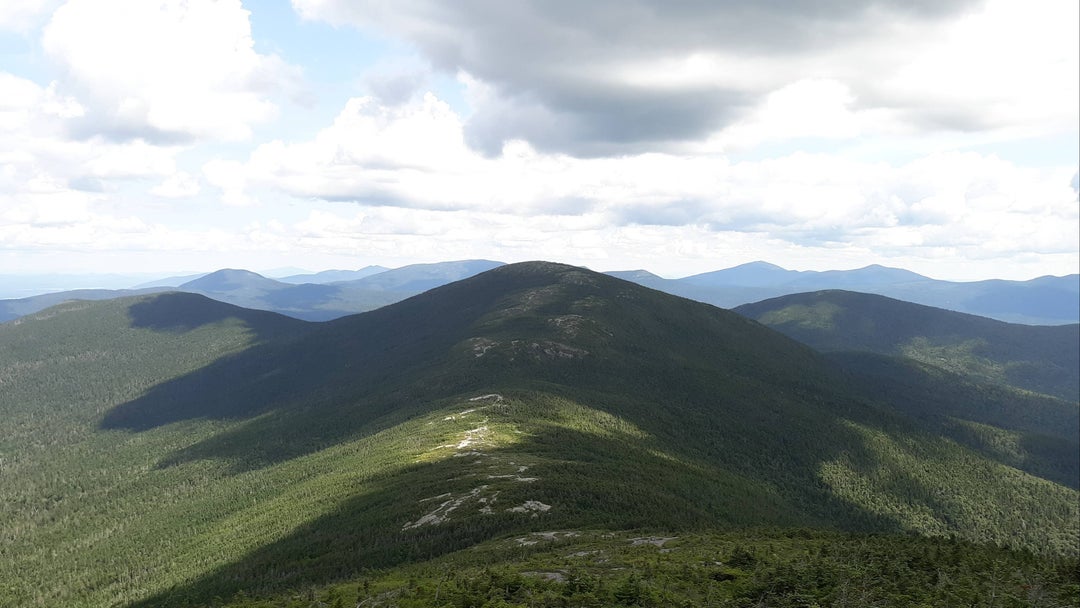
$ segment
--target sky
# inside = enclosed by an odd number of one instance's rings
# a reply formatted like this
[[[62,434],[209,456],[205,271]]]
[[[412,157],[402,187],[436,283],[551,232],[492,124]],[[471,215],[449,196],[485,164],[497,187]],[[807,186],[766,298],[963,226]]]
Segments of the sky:
[[[847,0],[735,2],[731,0],[408,0],[158,0],[10,0],[0,4],[0,274],[110,272],[182,273],[229,268],[317,270],[483,258],[508,262],[543,259],[607,270],[643,269],[674,278],[760,260],[797,270],[850,269],[878,263],[948,280],[1020,279],[1080,272],[1080,4],[1074,0]]]

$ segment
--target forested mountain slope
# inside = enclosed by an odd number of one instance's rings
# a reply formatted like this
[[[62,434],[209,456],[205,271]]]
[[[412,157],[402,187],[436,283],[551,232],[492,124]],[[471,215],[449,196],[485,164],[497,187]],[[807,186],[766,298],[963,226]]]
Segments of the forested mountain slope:
[[[0,603],[15,605],[200,605],[238,593],[283,598],[297,589],[357,579],[374,568],[404,568],[491,540],[542,531],[643,529],[681,535],[691,531],[802,527],[944,536],[1023,547],[1047,556],[1075,554],[1078,538],[1077,491],[991,451],[971,449],[867,397],[834,363],[805,346],[739,315],[578,268],[544,263],[507,265],[368,313],[314,325],[178,293],[62,306],[0,327],[0,414],[8,423],[0,440],[0,535]]]
[[[824,352],[841,351],[862,351],[906,357],[980,380],[991,381],[1054,396],[1074,402],[1080,399],[1080,325],[1040,326],[1013,324],[864,293],[830,290],[784,296],[738,307],[734,310]]]

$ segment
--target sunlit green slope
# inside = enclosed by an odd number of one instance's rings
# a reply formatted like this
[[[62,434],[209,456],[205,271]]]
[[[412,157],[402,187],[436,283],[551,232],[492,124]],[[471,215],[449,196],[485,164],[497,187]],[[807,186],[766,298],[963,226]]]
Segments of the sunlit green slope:
[[[0,439],[0,604],[33,606],[198,605],[239,593],[265,597],[357,578],[371,568],[399,568],[508,535],[564,529],[687,531],[772,526],[949,535],[1061,555],[1075,552],[1078,538],[1077,491],[1007,465],[1005,459],[971,449],[865,400],[832,363],[808,348],[738,315],[573,267],[533,262],[506,266],[370,313],[311,325],[178,294],[63,306],[0,328],[0,412],[5,422]]]

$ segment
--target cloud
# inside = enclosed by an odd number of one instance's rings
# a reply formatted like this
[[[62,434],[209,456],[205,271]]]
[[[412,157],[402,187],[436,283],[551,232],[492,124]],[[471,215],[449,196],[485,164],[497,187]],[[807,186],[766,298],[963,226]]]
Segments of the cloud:
[[[418,94],[422,94],[431,77],[430,70],[414,61],[399,61],[383,61],[367,71],[363,78],[364,84],[371,95],[384,105],[390,106],[401,105],[411,100]]]
[[[910,253],[924,248],[959,246],[1018,253],[1036,245],[1043,252],[1075,253],[1075,235],[1061,228],[1078,223],[1075,192],[1068,184],[1074,168],[1028,169],[989,155],[955,152],[934,154],[903,163],[872,162],[823,154],[797,153],[766,160],[734,162],[719,154],[644,153],[610,158],[582,158],[538,151],[522,140],[506,144],[496,157],[482,155],[465,145],[465,121],[430,93],[407,104],[387,107],[371,97],[351,99],[332,124],[308,142],[274,142],[258,147],[246,162],[223,161],[207,166],[208,181],[219,185],[227,198],[250,202],[268,193],[312,201],[350,202],[364,209],[362,222],[340,224],[341,231],[359,234],[444,234],[441,227],[465,223],[480,234],[492,233],[485,225],[531,225],[525,218],[556,218],[560,230],[574,224],[579,232],[667,227],[721,234],[745,232],[803,247],[836,247],[849,242],[872,251],[877,247]],[[414,218],[423,213],[439,218],[418,231]],[[452,214],[482,218],[475,223]]]
[[[166,198],[188,198],[197,195],[201,189],[199,184],[196,178],[189,174],[181,171],[168,176],[157,186],[151,189],[149,193]]]
[[[29,30],[47,16],[47,14],[62,0],[15,0],[11,2],[5,2],[0,9],[0,31],[5,30],[17,32],[25,32]]]
[[[769,111],[768,105],[800,82],[830,82],[844,96],[841,105],[863,118],[857,130],[845,125],[850,136],[878,124],[865,119],[876,115],[888,131],[900,123],[908,130],[1036,128],[1076,116],[1076,4],[1044,1],[1021,5],[1004,1],[775,3],[707,1],[671,3],[649,0],[560,3],[523,0],[502,3],[421,1],[391,5],[373,1],[293,0],[294,7],[303,17],[393,33],[411,42],[438,69],[469,81],[473,114],[467,124],[467,142],[489,155],[497,155],[505,142],[522,138],[541,151],[586,156],[632,154],[650,150],[673,150],[686,143],[698,143]],[[780,123],[799,115],[789,106],[780,113]]]
[[[86,205],[101,198],[100,194],[114,194],[123,187],[147,179],[165,180],[155,194],[179,196],[182,191],[192,192],[190,179],[177,169],[175,158],[181,149],[152,145],[142,140],[118,142],[99,137],[76,139],[68,137],[66,124],[85,113],[83,106],[72,97],[59,95],[56,82],[43,87],[34,82],[0,71],[0,203],[16,206],[28,205],[31,200],[44,209],[75,209],[70,201],[77,200]]]
[[[406,59],[376,63],[334,94],[360,86],[368,96],[314,104],[342,108],[332,121],[310,113],[285,125],[277,106],[302,86],[299,70],[279,57],[255,50],[249,16],[238,0],[104,0],[44,3],[18,18],[31,25],[50,19],[41,39],[56,80],[36,83],[0,70],[0,250],[166,251],[183,267],[227,259],[284,265],[301,255],[345,265],[362,256],[375,264],[483,256],[508,261],[544,257],[603,268],[639,266],[670,274],[709,270],[762,258],[792,267],[847,267],[877,262],[929,271],[952,266],[955,276],[994,275],[1005,261],[1038,274],[1076,267],[1076,165],[1033,169],[993,156],[994,144],[1076,132],[1077,91],[1077,3],[1004,1],[817,3],[662,2],[645,0],[563,3],[532,0],[384,3],[367,0],[293,0],[304,17],[357,26],[407,41]],[[0,29],[16,21],[10,9],[0,9]],[[313,134],[300,131],[315,119],[326,127]],[[453,105],[426,92],[435,83]],[[257,139],[252,149],[220,142]],[[447,91],[448,76],[458,79],[461,91]]]
[[[832,79],[802,79],[772,92],[759,101],[758,105],[736,122],[724,129],[714,137],[714,146],[727,152],[742,151],[764,143],[789,140],[814,138],[839,140],[855,138],[868,132],[904,131],[896,117],[886,110],[856,108],[855,97],[847,85]]]
[[[143,2],[139,0],[70,0],[57,10],[44,30],[42,42],[46,53],[66,71],[65,82],[89,109],[84,118],[71,124],[72,132],[82,137],[100,136],[117,141],[139,139],[172,145],[201,139],[240,140],[250,137],[252,125],[273,118],[278,110],[269,95],[294,86],[300,73],[276,56],[254,52],[248,13],[237,0],[210,1],[206,0]]]

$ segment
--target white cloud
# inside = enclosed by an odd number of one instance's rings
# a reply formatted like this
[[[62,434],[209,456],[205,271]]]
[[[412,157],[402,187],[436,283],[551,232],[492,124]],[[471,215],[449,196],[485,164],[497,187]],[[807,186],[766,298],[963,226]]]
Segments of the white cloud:
[[[378,59],[352,87],[366,87],[372,96],[317,104],[344,107],[325,129],[306,136],[291,122],[290,139],[263,141],[248,151],[236,143],[276,117],[278,97],[298,86],[298,71],[276,56],[256,52],[248,13],[237,0],[70,0],[57,10],[43,34],[43,49],[60,71],[37,83],[0,70],[0,250],[140,251],[217,264],[303,264],[298,259],[392,264],[479,257],[508,260],[547,258],[605,268],[643,267],[669,275],[690,274],[761,258],[795,268],[852,267],[874,262],[905,266],[935,276],[1017,276],[1078,271],[1076,166],[1027,168],[994,156],[990,143],[1077,131],[1077,3],[1008,2],[793,4],[789,8],[711,0],[674,6],[649,0],[599,0],[588,5],[520,1],[501,4],[293,0],[307,18],[357,25],[404,38],[427,61]],[[459,114],[424,88],[437,71],[459,78],[470,114]],[[41,4],[22,15],[0,8],[0,28],[47,19],[52,6]],[[264,39],[258,48],[290,47]]]
[[[970,130],[1006,129],[1026,135],[1058,129],[1075,129],[1080,97],[1080,56],[1077,52],[1080,26],[1080,3],[1037,0],[1021,3],[1004,0],[992,0],[979,10],[966,14],[942,30],[941,34],[896,51],[906,55],[892,70],[878,74],[877,84],[866,83],[874,98],[863,102],[869,104],[888,104],[891,98],[919,126],[932,130],[945,126]]]
[[[138,0],[70,0],[54,13],[43,34],[43,45],[48,54],[65,68],[70,80],[93,113],[77,127],[86,134],[101,134],[117,140],[140,138],[157,141],[181,141],[205,138],[235,140],[249,138],[252,125],[275,117],[277,108],[267,95],[277,90],[292,87],[298,73],[277,57],[254,52],[248,13],[237,0],[204,0],[149,2]]]
[[[241,207],[250,205],[255,202],[244,192],[247,186],[246,167],[240,162],[228,160],[217,159],[207,163],[203,168],[203,175],[209,183],[217,187],[222,191],[221,202],[227,205]]]
[[[0,8],[0,30],[5,30],[19,32],[24,32],[29,30],[49,13],[62,0],[7,0]]]
[[[1075,234],[1061,228],[1078,225],[1076,194],[1069,183],[1075,168],[1026,169],[989,155],[970,153],[939,153],[901,164],[863,161],[821,154],[798,153],[769,160],[732,163],[717,155],[646,154],[586,159],[538,152],[524,142],[508,143],[498,157],[486,157],[465,147],[463,121],[430,94],[410,104],[387,107],[370,98],[351,100],[332,125],[307,142],[267,144],[256,149],[246,163],[224,162],[207,167],[208,180],[224,187],[226,197],[246,201],[268,191],[308,200],[345,201],[359,204],[364,211],[351,219],[312,217],[302,227],[306,238],[343,248],[361,238],[437,237],[439,243],[492,239],[506,247],[513,243],[566,242],[566,252],[591,250],[598,254],[617,235],[678,231],[694,234],[730,235],[739,231],[794,247],[854,247],[868,251],[881,250],[897,256],[944,255],[941,248],[963,247],[966,255],[981,247],[984,255],[1012,256],[1035,247],[1040,252],[1075,256]]]
[[[189,198],[198,194],[201,189],[197,179],[193,176],[185,172],[180,171],[165,178],[161,183],[149,191],[153,194],[165,198]]]
[[[77,140],[66,137],[65,122],[82,114],[84,109],[75,99],[57,94],[55,83],[43,88],[30,81],[0,71],[0,194],[36,190],[41,183],[64,184],[85,184],[89,180],[123,180],[172,175],[176,170],[174,158],[179,148],[154,146],[143,141],[115,142],[99,137]]]
[[[757,107],[743,118],[711,137],[711,147],[730,153],[750,149],[763,143],[811,138],[832,139],[853,139],[866,134],[880,134],[903,131],[895,112],[883,109],[860,109],[855,106],[856,98],[848,86],[836,80],[828,79],[803,79],[783,87],[765,96]]]
[[[492,7],[482,3],[418,1],[390,6],[376,1],[292,0],[303,17],[393,33],[409,41],[439,70],[468,77],[474,113],[465,127],[468,143],[495,156],[507,140],[526,139],[538,150],[564,152],[579,156],[635,154],[645,151],[669,151],[715,139],[728,129],[726,144],[747,146],[788,137],[854,137],[901,131],[911,134],[1002,131],[1030,135],[1075,125],[1078,100],[1078,3],[1047,0],[1019,3],[1006,0],[941,2],[751,3],[716,1],[681,3],[679,7],[653,0],[567,4],[524,0]]]

